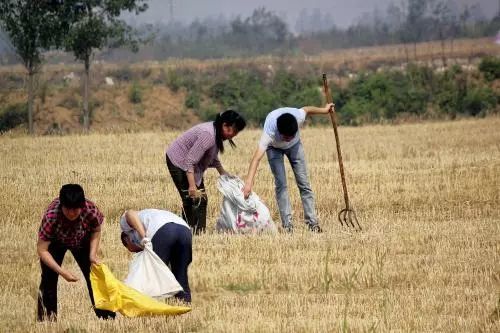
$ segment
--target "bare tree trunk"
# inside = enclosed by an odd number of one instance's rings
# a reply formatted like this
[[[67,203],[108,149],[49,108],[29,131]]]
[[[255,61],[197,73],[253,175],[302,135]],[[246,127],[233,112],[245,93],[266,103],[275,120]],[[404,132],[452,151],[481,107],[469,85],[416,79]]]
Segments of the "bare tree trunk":
[[[89,99],[89,86],[90,74],[89,76],[90,68],[90,61],[88,56],[85,62],[84,84],[83,90],[84,88],[83,99],[83,123],[84,131],[87,132],[90,130],[90,120]]]
[[[456,62],[456,58],[454,54],[454,39],[452,36],[450,43],[450,52],[452,59],[455,59],[455,64]]]
[[[443,67],[447,67],[447,62],[445,50],[445,40],[443,37],[441,40],[442,61]]]
[[[33,117],[34,95],[34,77],[35,73],[33,69],[29,69],[28,72],[28,130],[30,135],[34,135],[34,125]]]

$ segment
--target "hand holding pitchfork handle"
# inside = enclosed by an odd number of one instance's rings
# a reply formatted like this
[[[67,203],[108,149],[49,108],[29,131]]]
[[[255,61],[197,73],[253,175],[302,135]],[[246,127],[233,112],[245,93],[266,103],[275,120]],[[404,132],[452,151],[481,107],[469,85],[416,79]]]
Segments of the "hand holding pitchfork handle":
[[[345,202],[345,208],[340,211],[338,215],[338,219],[342,226],[353,227],[357,231],[361,231],[362,229],[357,219],[355,212],[350,207],[348,194],[344,171],[341,151],[337,127],[337,124],[334,112],[329,112],[330,115],[335,136],[338,159],[343,190]],[[333,103],[331,94],[328,86],[328,82],[325,74],[323,74],[323,86],[327,104],[328,103]]]

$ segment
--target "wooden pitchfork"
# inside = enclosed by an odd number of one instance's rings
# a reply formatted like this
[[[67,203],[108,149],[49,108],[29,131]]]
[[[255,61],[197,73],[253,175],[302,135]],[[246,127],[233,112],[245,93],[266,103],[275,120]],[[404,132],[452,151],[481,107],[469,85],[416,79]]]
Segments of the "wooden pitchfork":
[[[334,112],[330,112],[331,121],[334,131],[340,171],[345,202],[345,208],[341,210],[338,214],[338,219],[342,226],[347,227],[352,227],[357,231],[361,231],[362,229],[359,223],[354,210],[350,206],[346,182],[344,172],[342,157],[336,121]],[[327,104],[328,103],[333,103],[331,93],[328,86],[328,82],[325,74],[323,74],[323,86]]]

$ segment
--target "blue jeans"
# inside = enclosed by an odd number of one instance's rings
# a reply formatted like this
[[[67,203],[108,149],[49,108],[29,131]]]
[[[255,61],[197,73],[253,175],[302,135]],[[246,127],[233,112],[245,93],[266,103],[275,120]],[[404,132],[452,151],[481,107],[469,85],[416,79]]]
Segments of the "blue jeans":
[[[287,186],[286,176],[284,162],[284,154],[287,157],[294,173],[296,182],[299,189],[303,207],[305,222],[310,226],[318,225],[315,209],[314,196],[308,178],[307,169],[303,147],[300,141],[289,149],[282,149],[270,147],[266,151],[269,164],[275,180],[275,189],[276,197],[280,213],[283,228],[292,226],[292,214],[290,201]]]

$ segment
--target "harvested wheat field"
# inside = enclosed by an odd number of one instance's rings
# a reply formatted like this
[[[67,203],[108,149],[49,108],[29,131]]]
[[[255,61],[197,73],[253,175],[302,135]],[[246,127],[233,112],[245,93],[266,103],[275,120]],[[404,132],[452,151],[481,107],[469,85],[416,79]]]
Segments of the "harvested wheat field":
[[[82,184],[88,197],[96,203],[107,217],[103,230],[100,257],[120,279],[125,277],[130,256],[119,240],[118,217],[125,208],[163,208],[179,212],[180,200],[164,164],[163,149],[179,132],[156,132],[133,134],[92,134],[85,136],[43,137],[0,136],[0,209],[2,220],[0,231],[2,258],[0,265],[0,332],[15,332],[339,332],[433,331],[448,332],[500,332],[500,117],[486,119],[392,126],[370,126],[355,128],[339,128],[350,195],[364,230],[359,233],[349,233],[340,228],[335,214],[344,206],[331,128],[308,128],[302,131],[312,186],[316,196],[318,212],[325,234],[310,234],[302,224],[300,199],[288,167],[296,230],[293,235],[225,236],[212,233],[222,200],[216,188],[216,171],[209,170],[206,179],[209,198],[208,220],[210,232],[194,239],[194,258],[190,271],[193,312],[181,316],[132,319],[121,317],[109,322],[100,321],[94,316],[80,272],[69,253],[63,263],[81,278],[73,285],[60,278],[58,323],[35,323],[36,297],[40,274],[35,245],[41,215],[64,183],[75,182]],[[236,138],[237,150],[228,149],[221,159],[227,170],[243,177],[261,132],[247,129]],[[254,189],[269,206],[274,218],[278,221],[271,174],[265,160],[260,167]]]

